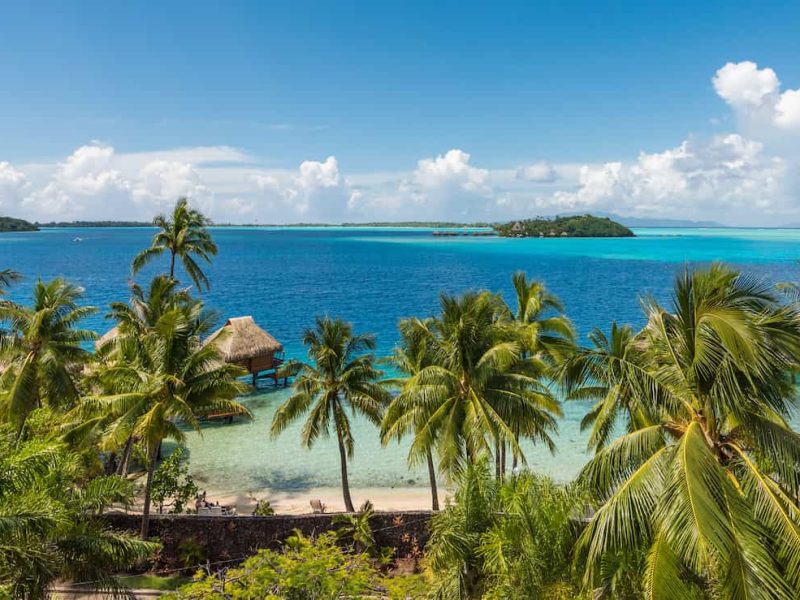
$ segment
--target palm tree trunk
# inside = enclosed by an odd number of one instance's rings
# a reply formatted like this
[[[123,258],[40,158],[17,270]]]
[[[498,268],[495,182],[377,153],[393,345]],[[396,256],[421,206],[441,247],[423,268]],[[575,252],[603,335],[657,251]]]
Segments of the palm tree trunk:
[[[174,250],[171,250],[170,270],[169,274],[170,280],[174,279],[174,275],[175,265],[176,255]]]
[[[347,468],[347,458],[343,438],[339,429],[337,426],[337,436],[339,448],[341,470],[342,488],[345,507],[347,512],[355,512],[350,493]]]
[[[518,457],[517,452],[515,449],[513,452],[512,470],[516,470],[518,466]],[[517,448],[519,444],[519,428],[515,426],[514,431],[514,437]]]
[[[147,476],[145,488],[145,493],[140,536],[142,540],[147,540],[149,535],[149,527],[151,503],[151,495],[154,472],[156,467],[158,443],[149,451],[148,459]]]
[[[133,435],[130,435],[127,440],[120,459],[116,474],[122,477],[127,477],[129,468],[130,457],[132,453],[133,445]]]
[[[432,453],[429,448],[427,452],[427,462],[429,474],[432,500],[432,511],[439,511],[438,492]]]
[[[15,442],[20,445],[24,431],[26,421],[26,415],[24,415],[19,424],[16,431]]]
[[[500,448],[500,439],[498,434],[495,438],[495,475],[498,480],[501,476],[501,466],[500,457],[501,453]]]
[[[501,475],[503,478],[506,474],[506,466],[507,462],[506,459],[507,445],[505,441],[501,444]]]

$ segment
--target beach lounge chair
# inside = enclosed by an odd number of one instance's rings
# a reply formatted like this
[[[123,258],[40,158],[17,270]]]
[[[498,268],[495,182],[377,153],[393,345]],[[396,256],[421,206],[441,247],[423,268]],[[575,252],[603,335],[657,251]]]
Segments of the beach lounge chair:
[[[210,506],[210,516],[222,516],[223,514],[223,509],[220,505]]]
[[[324,513],[326,509],[326,505],[319,499],[311,499],[310,503],[313,513],[320,514]]]
[[[210,516],[210,511],[209,507],[206,507],[202,506],[197,509],[197,515],[200,516]]]

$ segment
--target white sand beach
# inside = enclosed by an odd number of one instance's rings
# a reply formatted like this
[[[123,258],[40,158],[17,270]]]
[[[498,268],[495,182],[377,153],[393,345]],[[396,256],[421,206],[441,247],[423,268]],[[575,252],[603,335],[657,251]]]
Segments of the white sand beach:
[[[318,498],[326,507],[326,512],[343,512],[345,508],[341,488],[335,487],[318,487],[296,491],[274,490],[261,490],[254,493],[255,498],[268,500],[277,514],[304,514],[312,512],[310,501]],[[367,500],[371,501],[376,511],[397,511],[430,510],[431,506],[430,489],[415,487],[396,488],[378,487],[351,489],[351,495],[356,509]],[[247,492],[234,493],[219,491],[207,490],[208,501],[218,502],[222,505],[235,505],[239,515],[248,515],[252,513],[255,503],[252,496]],[[452,492],[440,489],[439,493],[440,507],[444,506],[445,498]]]

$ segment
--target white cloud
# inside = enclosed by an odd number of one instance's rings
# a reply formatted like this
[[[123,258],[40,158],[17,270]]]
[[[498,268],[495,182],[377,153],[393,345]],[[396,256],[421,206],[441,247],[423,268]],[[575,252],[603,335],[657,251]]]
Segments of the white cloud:
[[[728,63],[718,70],[713,80],[713,84],[719,96],[731,105],[738,108],[759,107],[779,90],[780,83],[776,74],[771,68],[759,69],[756,63],[748,61],[738,63]]]
[[[800,90],[789,89],[781,92],[781,83],[773,68],[759,68],[757,64],[749,60],[737,63],[728,63],[718,70],[712,81],[717,94],[731,106],[739,117],[758,134],[760,129],[771,127],[786,130],[800,130]]]
[[[583,166],[578,189],[574,191],[558,191],[550,198],[551,206],[563,209],[587,209],[596,208],[629,214],[669,216],[712,217],[726,222],[736,217],[747,219],[757,218],[752,209],[773,213],[780,209],[794,210],[784,188],[787,166],[785,160],[764,154],[762,144],[744,139],[740,134],[728,134],[715,137],[707,142],[688,140],[676,148],[653,154],[642,153],[635,163],[628,165],[617,162],[596,166]]]
[[[333,154],[322,160],[307,160],[290,167],[274,168],[268,161],[229,146],[205,146],[143,152],[120,152],[110,145],[96,142],[82,146],[56,163],[12,164],[0,161],[0,210],[5,214],[40,220],[109,219],[147,220],[184,195],[219,222],[332,222],[378,220],[495,220],[571,211],[606,211],[635,216],[649,215],[717,220],[734,224],[782,224],[800,221],[800,135],[800,90],[783,89],[776,73],[752,62],[726,63],[713,78],[714,89],[738,118],[716,120],[717,129],[730,126],[730,130],[708,139],[691,137],[669,149],[620,160],[597,163],[552,163],[545,160],[523,165],[489,169],[478,163],[466,150],[455,148],[385,172],[347,172]]]
[[[530,165],[519,167],[516,171],[516,178],[521,180],[542,183],[551,183],[557,180],[559,176],[553,165],[545,161],[540,161]]]
[[[324,162],[311,161],[307,160],[300,164],[299,174],[296,179],[298,186],[306,189],[323,188],[331,188],[339,186],[342,181],[339,171],[337,159],[333,156],[329,156]]]
[[[775,106],[776,113],[775,118],[776,125],[786,128],[800,128],[800,90],[786,90],[780,97]]]
[[[0,210],[5,211],[10,209],[23,199],[24,191],[28,185],[28,180],[24,173],[16,168],[8,162],[4,161],[0,163]]]
[[[485,191],[485,183],[489,172],[485,169],[476,168],[470,164],[470,154],[458,149],[452,149],[444,154],[432,159],[428,158],[420,160],[414,175],[414,182],[425,189],[434,189],[448,187],[456,187],[468,192],[478,192]]]

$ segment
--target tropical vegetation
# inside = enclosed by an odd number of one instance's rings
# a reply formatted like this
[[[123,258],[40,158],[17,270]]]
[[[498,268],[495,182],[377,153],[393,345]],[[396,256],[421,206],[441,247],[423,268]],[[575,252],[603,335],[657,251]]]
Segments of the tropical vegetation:
[[[495,226],[495,230],[500,236],[507,237],[632,237],[636,235],[627,227],[606,217],[598,217],[588,214],[576,216],[558,217],[550,219],[541,217],[534,219],[521,220]]]
[[[547,478],[528,472],[498,480],[493,474],[488,461],[484,459],[474,463],[466,463],[457,476],[459,484],[452,503],[432,519],[431,537],[426,549],[425,568],[431,582],[430,597],[439,600],[526,598],[578,598],[581,594],[580,578],[575,576],[571,569],[572,549],[581,525],[580,518],[585,496],[577,485],[559,485]]]
[[[603,586],[604,565],[621,557],[629,560],[644,551],[643,582],[645,595],[651,598],[750,597],[793,598],[800,588],[800,512],[798,508],[800,437],[787,423],[797,399],[790,376],[800,354],[800,317],[795,306],[788,305],[768,286],[717,264],[709,269],[683,273],[676,281],[672,306],[664,307],[652,299],[645,304],[646,326],[635,335],[629,328],[613,328],[610,340],[598,332],[593,335],[595,347],[579,351],[565,368],[567,388],[579,395],[599,398],[587,419],[595,454],[581,475],[599,508],[580,536],[577,547],[584,565],[586,585]],[[624,430],[612,441],[610,433],[618,423]]]
[[[366,554],[345,551],[337,543],[336,532],[326,532],[313,539],[296,532],[285,541],[281,551],[263,549],[243,562],[241,566],[223,573],[199,574],[196,582],[183,587],[169,598],[199,600],[243,600],[252,598],[306,600],[336,600],[344,598],[385,598],[391,600],[405,600],[412,597],[421,597],[418,593],[421,587],[419,577],[407,576],[389,578],[383,575]]]
[[[168,273],[170,280],[175,278],[176,261],[180,260],[184,269],[199,292],[210,288],[210,282],[198,264],[197,258],[209,263],[218,250],[207,228],[211,223],[201,212],[190,207],[187,198],[180,198],[171,215],[158,215],[152,222],[158,229],[149,247],[141,251],[133,260],[131,271],[135,274],[151,261],[165,253],[169,255],[170,260]]]
[[[484,289],[440,296],[436,315],[402,318],[392,356],[376,357],[376,340],[342,319],[322,316],[304,333],[305,361],[288,361],[283,370],[294,379],[291,394],[274,414],[268,435],[282,435],[299,422],[299,444],[311,448],[322,436],[336,436],[345,513],[330,521],[331,530],[309,538],[298,532],[277,549],[262,550],[238,566],[209,567],[175,595],[182,598],[286,598],[397,597],[471,600],[479,598],[797,598],[800,588],[800,436],[791,425],[798,407],[793,375],[800,369],[800,305],[795,294],[721,265],[680,272],[669,303],[644,298],[641,327],[614,323],[589,333],[582,347],[560,301],[542,282],[514,273],[507,297]],[[238,399],[246,390],[240,368],[225,362],[207,338],[217,317],[195,294],[211,286],[199,263],[217,254],[206,217],[181,199],[170,216],[159,217],[154,242],[134,258],[134,274],[159,255],[169,255],[169,264],[146,283],[132,282],[128,300],[111,302],[107,314],[115,326],[101,338],[82,325],[97,309],[83,305],[83,289],[60,278],[14,287],[21,277],[12,270],[0,270],[0,598],[45,598],[56,580],[90,581],[103,590],[124,595],[118,572],[145,567],[159,545],[150,539],[150,510],[185,512],[197,491],[181,449],[161,461],[164,440],[180,442],[212,412],[249,414]],[[347,475],[356,447],[353,419],[370,421],[383,443],[407,442],[409,465],[428,467],[432,511],[429,541],[406,558],[379,544],[376,510],[368,501],[356,513]],[[526,450],[536,443],[554,452],[562,402],[584,402],[583,425],[591,457],[575,482],[556,482],[527,470]],[[112,508],[141,510],[139,537],[109,530],[102,513]],[[270,516],[275,509],[263,498],[255,513]],[[409,578],[392,571],[402,565],[419,571]]]
[[[97,517],[112,504],[130,504],[134,492],[132,483],[115,476],[101,476],[89,477],[90,473],[79,454],[72,451],[53,432],[56,428],[53,415],[44,408],[31,418],[36,422],[37,435],[25,440],[19,440],[16,427],[0,425],[0,598],[17,599],[42,599],[49,596],[49,587],[58,578],[92,582],[97,589],[111,592],[122,591],[123,587],[113,574],[149,557],[158,545],[140,541],[133,536],[112,531]]]
[[[30,222],[20,219],[9,217],[0,216],[0,233],[7,232],[32,231],[38,231],[38,227]]]
[[[342,320],[322,317],[316,319],[316,327],[305,331],[303,342],[307,348],[308,362],[299,363],[294,367],[297,375],[294,387],[295,393],[275,412],[271,427],[272,437],[277,436],[294,421],[308,414],[301,433],[301,441],[304,446],[311,447],[321,435],[327,435],[332,427],[336,436],[339,453],[344,504],[348,512],[355,511],[349,488],[347,460],[353,456],[355,444],[349,412],[363,416],[376,425],[380,424],[388,396],[386,389],[377,382],[382,373],[376,368],[374,355],[375,341],[374,336],[354,333],[352,325]]]

